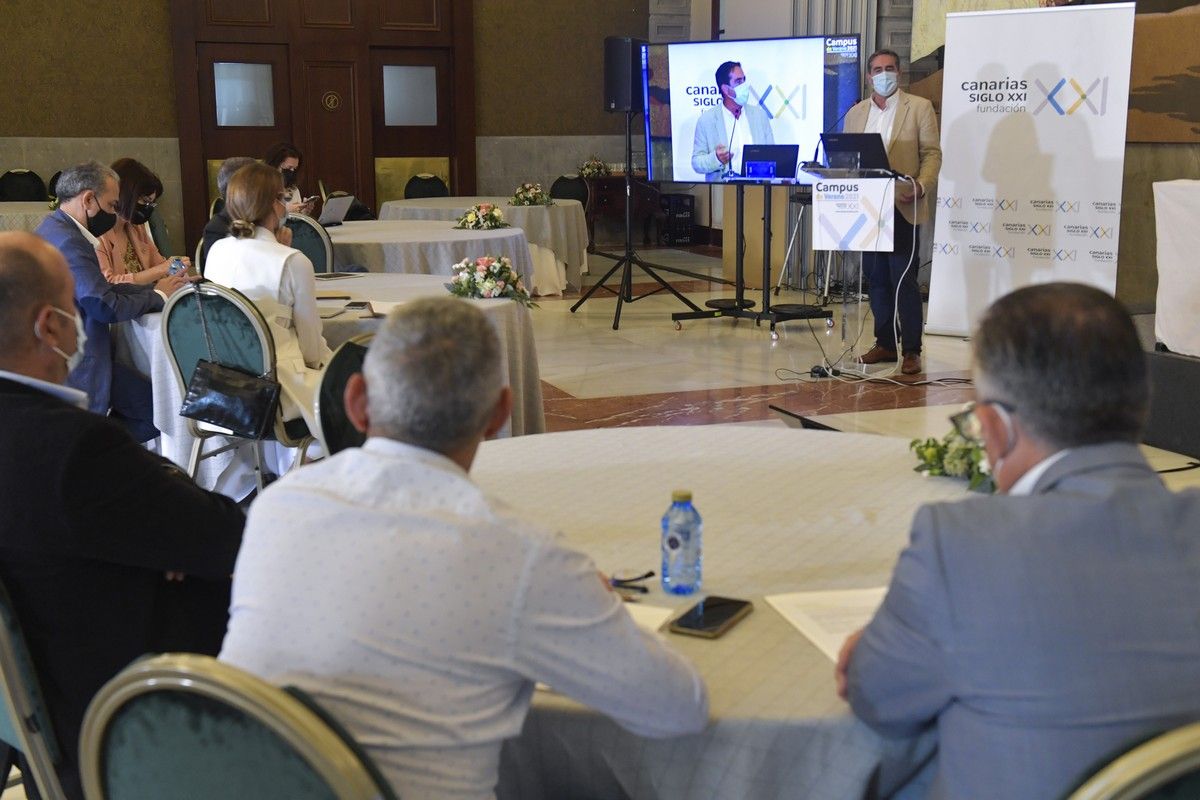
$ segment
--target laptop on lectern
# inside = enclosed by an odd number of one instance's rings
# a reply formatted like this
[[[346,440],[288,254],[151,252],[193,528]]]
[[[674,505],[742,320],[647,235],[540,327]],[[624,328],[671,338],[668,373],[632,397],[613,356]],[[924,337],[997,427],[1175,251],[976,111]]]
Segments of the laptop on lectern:
[[[876,175],[880,177],[896,175],[890,165],[881,135],[877,133],[825,133],[820,136],[824,157],[824,165],[817,167],[805,164],[805,171],[823,177],[833,179]]]

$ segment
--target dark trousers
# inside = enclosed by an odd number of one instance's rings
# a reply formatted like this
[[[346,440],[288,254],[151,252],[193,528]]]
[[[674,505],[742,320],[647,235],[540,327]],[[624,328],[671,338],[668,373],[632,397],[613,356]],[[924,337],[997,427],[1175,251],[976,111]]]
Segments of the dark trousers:
[[[890,253],[863,253],[862,264],[864,278],[869,282],[869,299],[874,321],[874,331],[877,345],[888,350],[896,350],[897,337],[893,326],[896,316],[898,320],[903,353],[920,353],[922,346],[922,305],[918,283],[919,239],[917,229],[900,214],[896,213],[894,223],[894,250]]]
[[[159,432],[153,424],[153,402],[151,384],[145,377],[129,367],[114,362],[110,396],[111,417],[125,427],[136,441],[144,443],[159,436]]]

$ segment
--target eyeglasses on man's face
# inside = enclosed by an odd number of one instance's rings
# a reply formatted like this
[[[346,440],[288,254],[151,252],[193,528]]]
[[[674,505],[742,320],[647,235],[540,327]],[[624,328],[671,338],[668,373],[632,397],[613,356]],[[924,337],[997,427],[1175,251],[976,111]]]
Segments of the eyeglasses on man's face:
[[[977,412],[978,407],[984,405],[993,405],[1010,414],[1015,411],[1015,407],[1005,402],[993,400],[979,400],[968,403],[963,411],[950,416],[950,421],[959,435],[968,441],[977,444],[983,444],[982,424]]]

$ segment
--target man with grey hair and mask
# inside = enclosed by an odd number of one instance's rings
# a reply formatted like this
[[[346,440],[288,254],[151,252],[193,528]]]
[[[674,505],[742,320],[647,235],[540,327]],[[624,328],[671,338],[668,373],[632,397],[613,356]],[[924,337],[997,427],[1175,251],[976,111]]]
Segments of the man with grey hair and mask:
[[[1138,450],[1149,394],[1146,362],[1133,323],[1121,305],[1105,292],[1079,284],[1053,283],[1022,288],[996,301],[983,316],[973,340],[976,401],[951,419],[961,434],[985,447],[1000,494],[921,507],[913,520],[910,545],[901,554],[884,602],[867,628],[847,640],[836,668],[838,688],[859,718],[886,735],[908,736],[936,727],[939,746],[932,797],[1061,798],[1105,760],[1156,733],[1200,718],[1200,592],[1200,491],[1170,492]]]
[[[231,221],[226,210],[223,206],[207,222],[202,235],[203,242],[200,257],[200,267],[203,271],[203,264],[212,245],[228,235]],[[222,163],[217,175],[217,187],[220,198],[225,198],[229,182],[235,173],[243,167],[256,162],[257,159],[243,156],[227,158]],[[282,226],[274,233],[278,242],[291,247],[292,237],[291,228]]]
[[[168,296],[188,283],[186,275],[168,276],[151,285],[128,283],[110,284],[102,274],[96,252],[100,237],[114,226],[119,196],[119,180],[115,171],[99,162],[92,161],[68,168],[61,173],[57,183],[59,207],[39,224],[35,232],[56,247],[66,259],[74,278],[75,304],[79,309],[87,336],[87,346],[79,363],[67,378],[67,385],[87,393],[89,408],[98,414],[110,414],[123,424],[138,441],[146,442],[159,436],[153,421],[151,388],[148,380],[133,370],[114,361],[109,324],[131,320],[147,313],[161,311]]]
[[[708,706],[705,686],[694,668],[656,636],[640,630],[588,558],[564,545],[554,534],[521,519],[484,494],[467,475],[482,440],[498,432],[511,414],[511,391],[505,384],[497,336],[483,314],[465,300],[441,298],[414,301],[393,312],[371,343],[362,374],[352,377],[344,395],[350,420],[368,435],[366,443],[281,478],[255,501],[236,568],[230,623],[220,658],[271,680],[298,686],[311,694],[363,744],[401,798],[493,798],[502,741],[519,733],[537,680],[604,713],[638,735],[661,738],[697,732],[706,726]]]

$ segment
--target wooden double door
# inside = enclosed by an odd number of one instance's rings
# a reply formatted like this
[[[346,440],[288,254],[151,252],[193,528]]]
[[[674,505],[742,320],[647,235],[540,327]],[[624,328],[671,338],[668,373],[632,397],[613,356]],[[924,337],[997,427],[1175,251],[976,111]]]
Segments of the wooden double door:
[[[233,156],[261,157],[274,142],[292,142],[304,155],[298,182],[305,194],[316,194],[319,179],[328,190],[348,191],[375,208],[377,161],[391,159],[434,159],[445,164],[453,194],[475,193],[473,35],[470,0],[171,0],[186,240],[192,248],[205,224],[215,172],[221,160]]]

